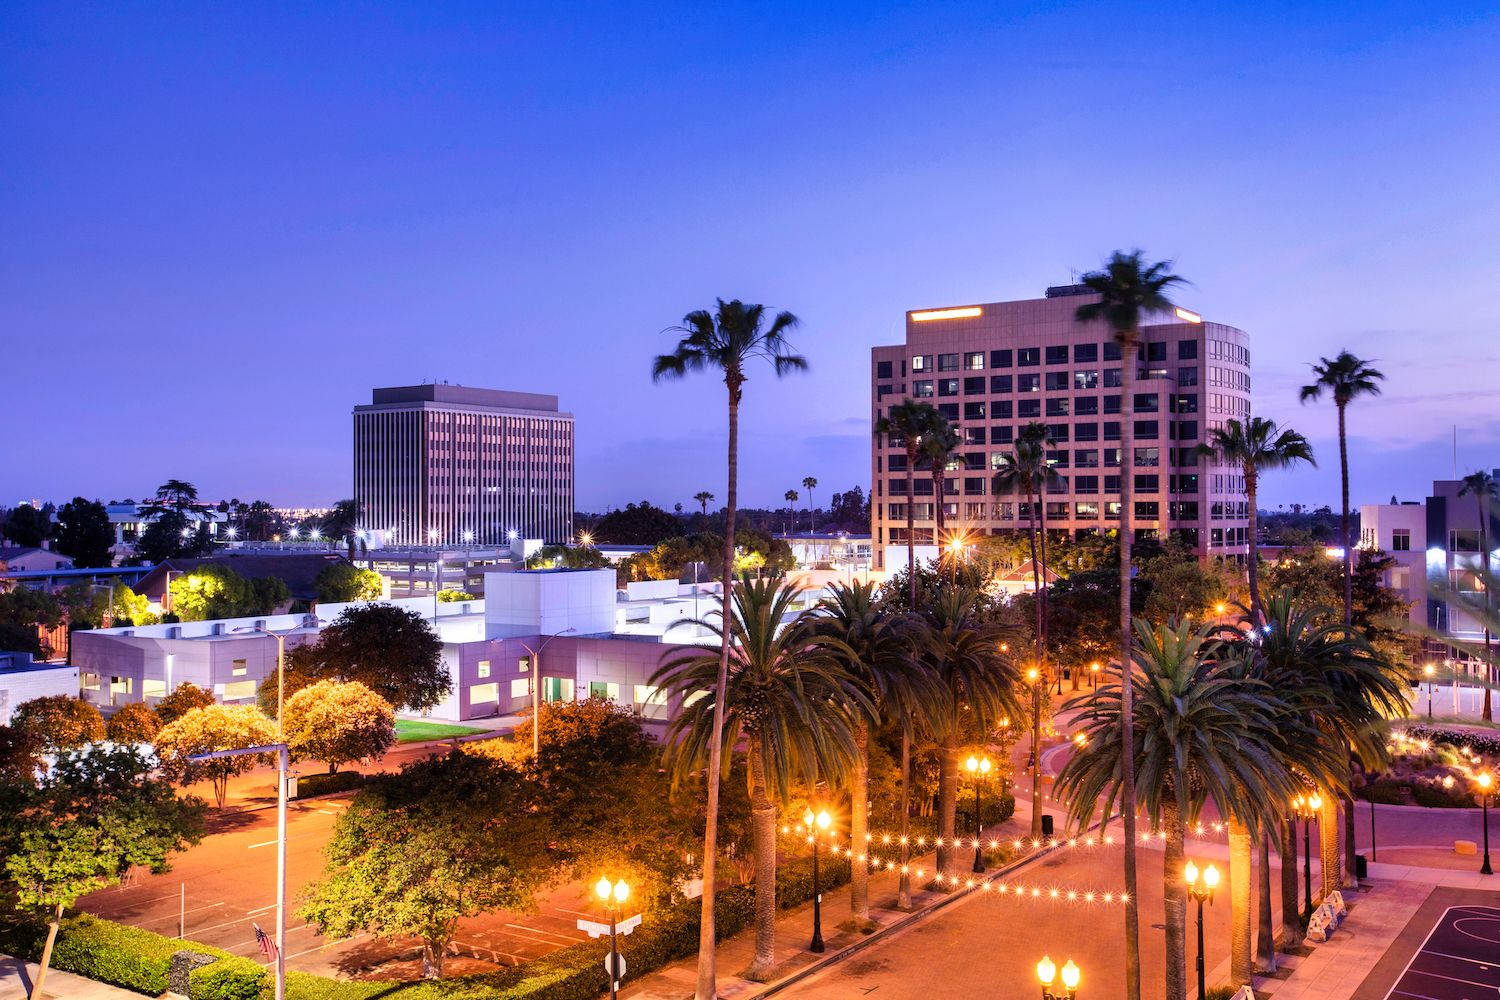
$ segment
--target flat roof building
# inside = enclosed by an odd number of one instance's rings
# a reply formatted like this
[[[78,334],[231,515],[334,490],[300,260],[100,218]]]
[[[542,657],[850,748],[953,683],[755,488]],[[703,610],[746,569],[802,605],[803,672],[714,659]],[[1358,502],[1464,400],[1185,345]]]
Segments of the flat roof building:
[[[574,486],[574,417],[559,410],[557,396],[438,384],[373,389],[372,403],[353,408],[354,496],[362,505],[362,529],[380,533],[389,545],[505,544],[517,536],[559,543],[571,540]]]
[[[995,492],[994,475],[1006,461],[1022,428],[1033,422],[1045,424],[1053,442],[1046,454],[1057,476],[1044,498],[1047,528],[1074,534],[1111,531],[1119,523],[1121,352],[1106,323],[1074,320],[1076,307],[1098,298],[1079,285],[1048,289],[1046,298],[907,312],[905,343],[872,348],[872,423],[906,397],[932,403],[957,429],[961,443],[944,479],[943,497],[934,499],[930,470],[917,471],[908,498],[906,456],[901,443],[872,434],[872,530],[876,568],[889,570],[891,560],[905,561],[907,505],[913,505],[915,543],[920,558],[935,557],[935,502],[944,503],[945,526],[952,537],[1026,530],[1030,507],[1025,497]],[[1134,452],[1125,462],[1134,478],[1134,524],[1139,537],[1179,536],[1201,555],[1244,558],[1248,525],[1242,478],[1236,469],[1204,461],[1195,451],[1210,430],[1231,418],[1245,419],[1251,410],[1248,334],[1180,308],[1174,314],[1150,316],[1143,322],[1134,401]]]

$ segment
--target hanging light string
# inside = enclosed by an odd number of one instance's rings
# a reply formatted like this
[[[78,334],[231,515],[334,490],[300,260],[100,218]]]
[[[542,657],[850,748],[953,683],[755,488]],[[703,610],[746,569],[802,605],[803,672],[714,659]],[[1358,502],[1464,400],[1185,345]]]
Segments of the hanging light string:
[[[960,849],[986,848],[991,850],[1007,848],[1018,853],[1048,850],[1105,847],[1120,843],[1114,834],[1089,834],[1065,838],[999,838],[902,836],[883,832],[866,833],[866,853],[853,854],[853,846],[830,845],[833,853],[849,856],[852,860],[867,861],[874,859],[868,852],[878,846],[910,845],[923,850],[948,846]],[[1188,831],[1188,836],[1201,839],[1224,834],[1227,828],[1223,823],[1214,822],[1206,824],[1199,823]],[[807,843],[812,843],[812,835],[802,823],[782,825],[781,834],[795,836]],[[1160,830],[1150,830],[1138,834],[1138,842],[1147,846],[1153,842],[1165,843],[1167,834]],[[821,830],[818,835],[821,839],[850,838],[849,834]]]

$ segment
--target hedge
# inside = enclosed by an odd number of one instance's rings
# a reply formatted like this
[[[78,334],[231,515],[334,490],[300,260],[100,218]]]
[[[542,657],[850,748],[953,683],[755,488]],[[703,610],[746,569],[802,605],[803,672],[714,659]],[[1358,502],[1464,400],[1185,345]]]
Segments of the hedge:
[[[318,795],[348,791],[358,787],[365,781],[365,775],[357,771],[343,771],[332,773],[318,773],[298,777],[297,798],[306,798]]]
[[[1471,729],[1451,729],[1440,726],[1418,725],[1408,725],[1404,731],[1409,738],[1426,740],[1434,744],[1445,744],[1466,747],[1475,752],[1487,756],[1500,755],[1500,734],[1493,732],[1477,732]]]

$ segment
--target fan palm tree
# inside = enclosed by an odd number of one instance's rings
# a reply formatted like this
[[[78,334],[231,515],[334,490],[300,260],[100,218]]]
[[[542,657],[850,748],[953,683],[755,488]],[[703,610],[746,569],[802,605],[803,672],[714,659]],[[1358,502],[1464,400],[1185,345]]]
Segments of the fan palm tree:
[[[1045,458],[1045,427],[1034,423],[1027,426],[1018,437],[1012,452],[994,475],[994,492],[1024,493],[1027,498],[1030,551],[1034,589],[1035,626],[1034,631],[1034,660],[1038,676],[1031,685],[1032,753],[1032,802],[1040,802],[1040,775],[1041,701],[1043,689],[1047,686],[1045,661],[1046,627],[1044,588],[1044,562],[1038,551],[1039,533],[1044,537],[1044,527],[1039,531],[1038,509],[1042,507],[1045,485],[1056,476]],[[1033,808],[1030,836],[1040,837],[1042,809]]]
[[[846,659],[844,665],[874,705],[876,714],[858,719],[855,733],[856,757],[851,779],[850,841],[858,847],[866,842],[868,819],[869,740],[872,728],[889,719],[900,727],[902,742],[900,828],[903,870],[898,889],[898,906],[910,908],[910,875],[904,870],[909,860],[908,832],[912,733],[917,722],[930,726],[940,710],[941,696],[933,675],[911,656],[899,617],[879,607],[872,582],[833,585],[815,613],[818,634],[833,638]],[[860,854],[851,859],[851,910],[855,921],[869,921],[868,863]]]
[[[1133,641],[1131,621],[1131,547],[1133,539],[1133,482],[1125,456],[1133,455],[1133,400],[1142,318],[1148,314],[1166,312],[1174,308],[1168,292],[1186,280],[1171,272],[1171,262],[1146,263],[1140,250],[1127,253],[1116,251],[1101,270],[1084,275],[1081,282],[1099,296],[1099,300],[1080,305],[1074,315],[1079,322],[1104,321],[1121,349],[1121,447],[1122,463],[1119,534],[1120,556],[1120,600],[1122,672],[1126,669],[1124,651],[1130,649]],[[1124,879],[1129,901],[1125,907],[1127,1000],[1140,1000],[1139,920],[1135,903],[1137,886],[1134,760],[1128,755],[1122,759],[1121,789],[1124,839]],[[1121,685],[1121,718],[1132,718],[1133,685]]]
[[[1017,718],[1022,712],[1016,692],[1020,676],[1015,664],[1001,652],[1001,628],[989,614],[983,595],[976,590],[940,584],[928,605],[915,618],[913,639],[916,655],[936,677],[941,693],[941,709],[933,720],[932,731],[939,745],[938,835],[942,845],[938,848],[937,869],[943,875],[958,875],[955,844],[959,745],[967,724],[987,731],[1000,717]]]
[[[732,747],[743,735],[748,746],[748,777],[756,874],[756,946],[747,978],[763,981],[775,963],[774,920],[776,909],[776,802],[787,800],[793,782],[842,781],[858,756],[856,737],[859,719],[873,713],[873,702],[846,668],[850,652],[835,640],[819,636],[812,616],[789,618],[799,590],[772,580],[753,580],[746,575],[734,590],[729,630],[713,619],[693,622],[731,637],[731,663],[723,700],[709,694],[718,683],[718,656],[708,649],[689,649],[666,657],[649,682],[681,700],[666,732],[666,760],[676,782],[700,772],[710,759],[720,717],[724,720],[723,734]]]
[[[788,502],[788,512],[791,519],[791,530],[795,531],[795,524],[796,516],[795,505],[799,499],[799,495],[796,490],[788,489],[784,495],[784,499]]]
[[[1281,428],[1272,420],[1251,416],[1244,423],[1233,418],[1209,432],[1207,442],[1198,446],[1199,453],[1240,469],[1243,477],[1247,506],[1248,578],[1251,618],[1258,625],[1261,619],[1261,600],[1258,585],[1258,524],[1257,509],[1259,476],[1264,471],[1288,468],[1299,462],[1316,465],[1311,445],[1303,435],[1289,428]]]
[[[777,377],[807,369],[806,359],[792,352],[785,335],[799,323],[790,312],[779,312],[767,324],[765,306],[719,299],[715,311],[699,310],[687,314],[680,325],[669,331],[682,335],[673,353],[656,356],[652,368],[653,380],[680,378],[695,372],[719,373],[726,385],[728,406],[726,519],[722,564],[723,593],[721,621],[730,621],[734,572],[736,511],[738,484],[738,417],[749,365],[760,360],[768,364]],[[713,704],[718,714],[709,741],[703,874],[696,1000],[713,1000],[717,996],[714,910],[720,768],[722,756],[723,709],[729,661],[730,629],[721,629],[720,663]]]
[[[1098,811],[1107,817],[1121,800],[1125,759],[1133,759],[1138,777],[1139,805],[1165,835],[1163,886],[1167,957],[1165,979],[1167,1000],[1182,1000],[1186,995],[1186,894],[1182,876],[1186,827],[1196,822],[1203,804],[1212,799],[1221,814],[1263,818],[1263,803],[1287,800],[1297,783],[1278,753],[1276,727],[1281,707],[1273,688],[1249,676],[1230,648],[1213,640],[1213,626],[1195,630],[1186,622],[1157,626],[1138,621],[1129,682],[1135,689],[1131,716],[1122,715],[1122,683],[1113,682],[1070,700],[1064,709],[1080,709],[1075,720],[1087,738],[1079,752],[1066,763],[1055,786],[1080,827],[1090,823]],[[1131,720],[1128,753],[1123,721]],[[1243,884],[1248,913],[1248,880]]]
[[[693,499],[700,503],[701,510],[706,518],[708,504],[714,501],[715,497],[713,493],[708,491],[700,491],[694,495]]]
[[[1346,425],[1346,411],[1349,403],[1361,396],[1380,395],[1384,374],[1372,367],[1369,362],[1345,350],[1332,359],[1324,357],[1311,367],[1315,380],[1301,389],[1300,398],[1303,403],[1320,399],[1326,390],[1331,396],[1337,410],[1341,479],[1341,543],[1343,551],[1344,624],[1351,625],[1353,608],[1352,589],[1353,549],[1350,533],[1349,480]]]
[[[816,510],[813,499],[813,491],[819,483],[815,477],[807,476],[802,481],[802,485],[806,491],[809,499],[810,517],[810,531],[816,533]]]
[[[934,502],[935,543],[938,547],[938,561],[940,566],[943,558],[945,533],[946,479],[947,468],[958,448],[960,439],[956,431],[948,421],[939,415],[939,422],[923,437],[922,450],[925,460],[930,463]],[[956,557],[949,560],[956,575],[957,563]]]
[[[1479,521],[1479,536],[1482,572],[1481,580],[1485,581],[1484,598],[1486,613],[1484,617],[1484,658],[1486,683],[1484,687],[1482,717],[1486,721],[1492,721],[1491,687],[1496,680],[1489,622],[1493,616],[1492,598],[1487,582],[1490,577],[1490,547],[1488,541],[1488,532],[1491,504],[1500,501],[1500,484],[1492,473],[1480,470],[1463,478],[1459,496],[1474,495],[1476,502]]]
[[[908,608],[915,610],[917,603],[917,578],[915,570],[914,505],[914,478],[915,468],[923,449],[923,441],[928,435],[937,433],[946,422],[932,404],[905,399],[891,407],[888,413],[878,418],[875,424],[875,433],[890,439],[899,439],[905,449],[906,461],[906,542],[908,553]]]

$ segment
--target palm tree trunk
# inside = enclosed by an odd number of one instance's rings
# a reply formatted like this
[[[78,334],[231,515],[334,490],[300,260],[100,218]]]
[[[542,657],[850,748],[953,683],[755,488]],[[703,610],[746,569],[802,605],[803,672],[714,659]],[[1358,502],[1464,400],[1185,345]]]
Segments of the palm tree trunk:
[[[1271,894],[1269,832],[1264,830],[1260,833],[1258,848],[1257,897],[1258,924],[1256,942],[1256,968],[1259,973],[1268,974],[1276,971],[1276,963]]]
[[[715,918],[717,835],[723,727],[732,621],[731,598],[733,582],[737,473],[738,416],[741,380],[731,372],[725,378],[729,394],[728,417],[726,525],[723,553],[723,571],[721,617],[722,637],[706,775],[707,792],[705,810],[706,815],[702,869],[703,884],[700,908],[700,932],[695,1000],[717,1000]]]
[[[909,867],[910,857],[909,829],[910,807],[911,743],[909,720],[903,720],[901,739],[900,828],[900,844],[901,870],[898,882],[898,908],[909,911],[912,907]]]
[[[39,964],[37,977],[32,986],[29,996],[30,1000],[43,1000],[43,986],[50,964],[51,955],[60,929],[60,924],[63,914],[64,907],[59,903],[48,923],[48,930]]]
[[[917,449],[909,436],[907,446],[907,457],[906,484],[907,488],[906,521],[908,556],[908,572],[909,610],[914,613],[917,609],[917,588],[915,572],[914,503],[914,466],[917,460]]]
[[[940,579],[944,551],[942,542],[945,525],[945,513],[944,509],[945,491],[945,470],[934,458],[932,472],[934,495],[934,521],[935,525],[934,542],[937,547],[937,568]],[[956,582],[956,559],[949,559],[953,573],[952,577]]]
[[[1162,821],[1166,837],[1164,847],[1163,898],[1165,950],[1164,1000],[1185,1000],[1187,991],[1186,957],[1187,953],[1186,931],[1187,909],[1186,891],[1182,875],[1184,864],[1184,827],[1180,810],[1175,802],[1168,800],[1163,805]]]
[[[1319,820],[1319,836],[1321,860],[1321,892],[1325,897],[1329,892],[1341,888],[1341,860],[1342,846],[1339,834],[1339,806],[1337,798],[1332,794],[1327,794],[1322,797],[1322,803]]]
[[[1258,476],[1255,466],[1247,461],[1244,467],[1245,486],[1247,501],[1247,557],[1248,561],[1247,572],[1250,595],[1251,621],[1253,625],[1258,626],[1263,623],[1259,585],[1258,556],[1258,516],[1257,512]]]
[[[1039,630],[1041,641],[1039,647],[1044,659],[1047,649],[1049,614],[1046,572],[1047,558],[1046,515],[1045,506],[1046,476],[1037,486],[1037,529],[1041,562],[1037,580],[1038,588],[1036,595],[1039,603]],[[1042,665],[1039,659],[1038,667],[1040,672]]]
[[[1126,1000],[1141,1000],[1136,825],[1136,808],[1133,711],[1131,591],[1131,550],[1133,538],[1133,478],[1126,466],[1127,456],[1133,456],[1133,391],[1136,372],[1138,331],[1130,330],[1117,333],[1122,346],[1122,360],[1120,522],[1120,601],[1121,635],[1120,658],[1122,731],[1133,735],[1126,741],[1120,764],[1121,808],[1124,845],[1124,890],[1128,897],[1125,907]]]
[[[850,789],[851,799],[850,832],[853,855],[851,859],[851,916],[856,922],[869,921],[868,837],[869,724],[861,720],[855,731],[855,756]]]
[[[1287,951],[1299,946],[1303,939],[1298,891],[1297,844],[1295,820],[1289,820],[1279,825],[1281,869],[1280,876],[1282,926],[1280,940],[1282,950]]]
[[[1230,815],[1228,819],[1230,899],[1231,907],[1231,985],[1236,988],[1251,983],[1252,972],[1250,907],[1251,903],[1252,851],[1250,831],[1237,817]]]
[[[937,850],[937,870],[944,875],[957,875],[957,858],[959,853],[955,846],[958,769],[958,738],[955,731],[944,737],[940,749],[939,766],[939,811],[938,834],[941,843]],[[950,721],[956,729],[957,718]]]
[[[1352,796],[1344,796],[1340,799],[1343,822],[1343,849],[1342,862],[1343,884],[1349,888],[1357,888],[1358,882],[1355,869],[1357,849],[1354,804]]]
[[[1353,558],[1350,535],[1349,498],[1349,480],[1346,429],[1346,402],[1338,402],[1337,406],[1341,480],[1341,535],[1343,570],[1344,625],[1352,625],[1352,574]]]
[[[1032,746],[1031,751],[1032,807],[1030,836],[1035,839],[1041,836],[1042,801],[1040,787],[1041,691],[1046,682],[1043,666],[1043,619],[1040,570],[1038,559],[1037,502],[1029,502],[1030,514],[1029,519],[1031,556],[1033,569],[1035,621],[1034,658],[1036,665],[1037,679],[1032,684]]]
[[[745,973],[745,978],[755,981],[766,981],[775,963],[776,865],[776,838],[775,807],[769,795],[762,741],[758,735],[749,739],[749,789],[752,818],[752,838],[756,869],[755,900],[755,951],[751,964]]]

